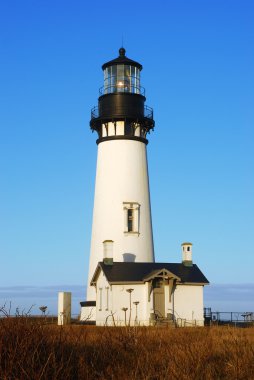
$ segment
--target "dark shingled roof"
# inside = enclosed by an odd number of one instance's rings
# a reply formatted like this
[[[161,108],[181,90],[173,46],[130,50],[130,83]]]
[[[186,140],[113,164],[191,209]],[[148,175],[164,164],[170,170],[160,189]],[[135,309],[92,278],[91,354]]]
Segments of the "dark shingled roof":
[[[109,283],[120,282],[143,282],[144,278],[148,277],[151,272],[158,271],[164,269],[168,270],[181,279],[181,283],[197,283],[208,284],[209,282],[200,270],[197,265],[193,264],[193,266],[186,266],[181,263],[163,263],[121,262],[114,262],[113,265],[107,265],[102,262],[98,262],[97,270],[99,266],[103,271]],[[92,278],[92,283],[94,280]],[[97,269],[95,273],[96,275]]]

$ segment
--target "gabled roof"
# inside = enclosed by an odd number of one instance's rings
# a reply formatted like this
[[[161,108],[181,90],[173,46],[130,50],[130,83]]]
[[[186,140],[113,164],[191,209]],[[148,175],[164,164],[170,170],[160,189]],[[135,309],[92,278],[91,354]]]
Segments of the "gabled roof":
[[[198,266],[194,264],[188,267],[180,263],[155,263],[127,262],[114,262],[113,265],[107,265],[103,262],[99,262],[90,284],[94,284],[96,281],[99,273],[101,269],[109,283],[134,283],[143,282],[147,281],[150,276],[161,270],[166,270],[175,276],[179,278],[179,283],[208,284],[209,282],[198,267]]]
[[[143,279],[143,281],[149,281],[157,277],[161,277],[170,279],[172,278],[178,281],[181,281],[180,277],[179,277],[175,275],[171,272],[165,268],[161,268],[158,270],[159,269],[154,270],[150,273],[147,274]]]

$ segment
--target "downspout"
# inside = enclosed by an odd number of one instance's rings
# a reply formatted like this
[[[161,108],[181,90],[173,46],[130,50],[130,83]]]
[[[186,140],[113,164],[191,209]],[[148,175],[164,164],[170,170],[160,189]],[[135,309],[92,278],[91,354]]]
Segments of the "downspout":
[[[173,283],[173,289],[172,287],[173,295],[172,304],[173,318],[174,324],[175,322],[175,317],[174,302],[174,295],[175,287]]]

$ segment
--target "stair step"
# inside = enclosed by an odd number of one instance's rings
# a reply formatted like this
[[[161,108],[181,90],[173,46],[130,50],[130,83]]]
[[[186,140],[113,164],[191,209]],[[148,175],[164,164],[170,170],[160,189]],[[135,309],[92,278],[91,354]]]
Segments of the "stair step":
[[[173,320],[165,319],[159,319],[157,320],[155,325],[157,326],[166,327],[164,326],[171,327],[175,327],[175,324]]]

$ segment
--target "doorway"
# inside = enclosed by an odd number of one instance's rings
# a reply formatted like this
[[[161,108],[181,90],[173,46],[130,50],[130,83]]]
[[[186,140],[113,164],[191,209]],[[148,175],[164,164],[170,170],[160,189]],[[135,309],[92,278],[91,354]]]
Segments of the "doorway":
[[[153,291],[154,303],[154,307],[155,315],[156,313],[159,317],[160,318],[165,318],[165,296],[164,283],[162,279],[154,279],[153,282]]]

